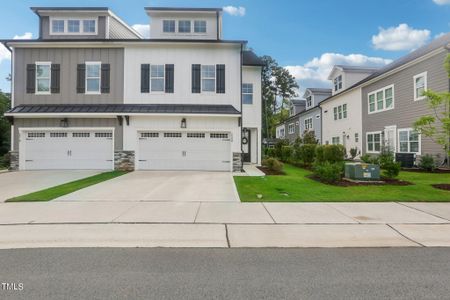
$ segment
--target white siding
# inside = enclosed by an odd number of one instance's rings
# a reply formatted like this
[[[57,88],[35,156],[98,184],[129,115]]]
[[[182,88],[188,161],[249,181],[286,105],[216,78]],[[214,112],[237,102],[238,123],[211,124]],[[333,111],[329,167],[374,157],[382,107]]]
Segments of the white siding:
[[[327,142],[331,144],[333,137],[339,137],[341,145],[343,142],[343,132],[350,137],[344,141],[348,153],[351,148],[357,147],[360,152],[362,149],[362,127],[361,104],[361,89],[356,89],[336,97],[332,100],[326,102],[321,105],[322,109],[322,135],[324,144]],[[347,119],[334,120],[334,107],[347,103]],[[355,143],[355,133],[359,134],[359,141]]]

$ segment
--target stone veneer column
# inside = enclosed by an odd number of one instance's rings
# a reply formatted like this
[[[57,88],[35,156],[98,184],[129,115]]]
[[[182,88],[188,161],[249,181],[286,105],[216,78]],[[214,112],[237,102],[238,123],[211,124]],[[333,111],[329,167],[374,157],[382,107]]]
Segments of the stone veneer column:
[[[19,170],[19,152],[17,151],[10,151],[9,153],[10,165],[9,170],[15,171]]]
[[[234,152],[233,155],[233,172],[242,172],[242,161],[243,157],[241,156],[243,155],[242,153]]]
[[[135,167],[135,152],[133,151],[115,151],[114,154],[114,160],[115,170],[126,171],[134,171]]]

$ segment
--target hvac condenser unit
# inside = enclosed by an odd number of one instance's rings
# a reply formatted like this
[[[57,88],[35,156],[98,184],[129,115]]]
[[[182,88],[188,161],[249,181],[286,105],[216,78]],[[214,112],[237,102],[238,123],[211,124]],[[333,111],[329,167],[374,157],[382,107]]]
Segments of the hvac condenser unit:
[[[380,180],[380,168],[378,165],[362,163],[346,163],[345,166],[345,177],[352,180],[361,181],[376,181]]]

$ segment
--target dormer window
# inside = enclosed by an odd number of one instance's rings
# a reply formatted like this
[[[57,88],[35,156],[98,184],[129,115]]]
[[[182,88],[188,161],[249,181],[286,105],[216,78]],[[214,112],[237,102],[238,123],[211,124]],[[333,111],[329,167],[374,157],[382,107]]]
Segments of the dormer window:
[[[290,116],[293,116],[294,114],[294,108],[292,105],[290,108]]]
[[[79,34],[93,35],[97,34],[97,20],[92,18],[80,19],[72,19],[56,18],[51,20],[50,31],[50,35],[81,35]]]
[[[80,20],[68,20],[68,32],[71,33],[79,33],[80,31]]]
[[[307,108],[311,107],[313,105],[312,102],[312,96],[308,96],[306,99],[306,104]]]
[[[64,33],[65,31],[65,21],[63,20],[53,20],[52,23],[52,32],[55,33]]]
[[[95,33],[96,31],[96,21],[94,20],[83,20],[83,32],[86,33]]]
[[[163,32],[166,33],[175,33],[175,20],[163,20]]]
[[[178,23],[178,32],[181,33],[190,33],[191,31],[191,21],[189,20],[180,20]]]
[[[341,89],[342,89],[342,84],[343,86],[342,79],[342,75],[340,75],[334,79],[334,90],[337,91]]]
[[[206,33],[206,21],[201,20],[197,20],[195,21],[194,22],[194,32],[197,33]]]

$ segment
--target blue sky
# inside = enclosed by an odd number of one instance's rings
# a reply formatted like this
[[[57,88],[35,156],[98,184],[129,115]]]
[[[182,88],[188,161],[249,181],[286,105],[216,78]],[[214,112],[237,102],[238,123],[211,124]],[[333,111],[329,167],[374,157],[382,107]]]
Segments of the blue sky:
[[[450,32],[450,0],[295,0],[223,0],[171,0],[167,1],[157,0],[35,0],[17,0],[13,1],[2,1],[2,17],[0,21],[0,38],[4,39],[18,36],[37,37],[38,27],[38,18],[30,11],[29,6],[108,6],[130,25],[150,23],[142,7],[152,6],[228,7],[224,13],[224,39],[244,39],[249,41],[249,45],[259,55],[271,55],[282,65],[287,67],[296,77],[302,88],[327,85],[327,74],[333,64],[345,64],[377,66],[385,64],[428,42],[440,34]],[[10,61],[5,50],[0,49],[0,90],[9,91],[9,84],[4,78],[10,73]]]

